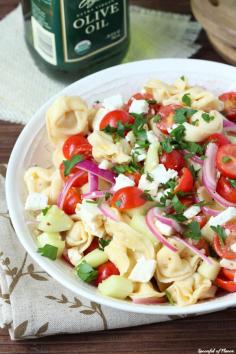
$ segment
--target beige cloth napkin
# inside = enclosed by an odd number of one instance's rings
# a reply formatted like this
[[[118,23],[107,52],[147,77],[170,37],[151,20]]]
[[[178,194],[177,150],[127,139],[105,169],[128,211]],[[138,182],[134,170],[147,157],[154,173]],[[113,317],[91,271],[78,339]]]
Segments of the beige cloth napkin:
[[[12,339],[24,339],[32,337],[37,337],[63,333],[77,333],[127,327],[166,321],[172,319],[178,318],[178,316],[152,315],[138,314],[121,311],[100,305],[78,296],[65,288],[58,283],[45,272],[31,259],[19,242],[11,224],[7,208],[5,197],[5,190],[4,186],[5,182],[6,166],[0,164],[0,228],[1,232],[0,237],[0,327],[8,329]]]
[[[27,123],[38,108],[50,97],[62,89],[71,82],[66,78],[62,81],[56,80],[48,77],[45,73],[41,72],[35,64],[33,59],[29,53],[24,40],[23,18],[21,12],[21,8],[19,7],[0,22],[0,68],[1,75],[0,90],[0,118],[9,121],[16,122]],[[190,21],[190,15],[182,15],[146,9],[139,7],[131,6],[131,44],[127,55],[123,62],[146,59],[157,58],[186,58],[191,56],[201,47],[194,43],[197,37],[201,27],[198,23]],[[75,74],[73,81],[79,78]]]

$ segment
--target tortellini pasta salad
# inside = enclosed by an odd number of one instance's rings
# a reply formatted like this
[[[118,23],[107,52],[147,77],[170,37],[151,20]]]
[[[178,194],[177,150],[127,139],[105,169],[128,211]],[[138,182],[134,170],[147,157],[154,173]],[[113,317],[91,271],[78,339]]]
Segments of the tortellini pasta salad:
[[[73,267],[72,271],[83,281],[89,283],[106,296],[131,301],[137,304],[155,304],[166,303],[179,306],[191,305],[203,300],[213,298],[223,292],[236,292],[236,126],[236,92],[227,92],[218,97],[203,87],[189,85],[188,80],[183,76],[170,85],[159,80],[150,80],[140,91],[125,101],[120,93],[96,102],[91,108],[80,96],[59,97],[48,110],[46,116],[46,126],[49,140],[53,147],[51,168],[36,166],[28,168],[24,177],[28,192],[25,207],[27,213],[35,218],[38,252],[43,256],[54,260],[61,257]]]

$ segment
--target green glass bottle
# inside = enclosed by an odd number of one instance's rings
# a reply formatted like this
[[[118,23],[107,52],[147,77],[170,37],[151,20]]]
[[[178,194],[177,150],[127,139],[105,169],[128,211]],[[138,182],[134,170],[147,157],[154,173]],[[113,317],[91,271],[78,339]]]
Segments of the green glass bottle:
[[[129,21],[128,0],[22,0],[22,4],[25,26],[25,38],[31,53],[40,69],[58,75],[58,71],[72,73],[73,78],[81,77],[106,67],[114,65],[120,62],[126,54],[129,44]]]

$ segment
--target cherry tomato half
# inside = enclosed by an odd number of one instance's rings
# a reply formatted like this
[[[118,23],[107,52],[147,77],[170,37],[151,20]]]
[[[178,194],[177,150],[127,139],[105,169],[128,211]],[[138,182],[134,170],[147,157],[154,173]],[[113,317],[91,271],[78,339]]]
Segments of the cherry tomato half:
[[[218,145],[218,147],[228,144],[230,144],[230,140],[224,135],[219,133],[215,133],[208,136],[208,137],[205,141],[206,143],[213,142]]]
[[[234,281],[236,272],[236,270],[232,270],[225,268],[221,268],[221,273],[223,276],[223,278],[226,278],[228,280]]]
[[[158,112],[158,113],[161,117],[161,120],[157,123],[157,127],[161,130],[162,133],[167,134],[168,134],[168,128],[170,128],[172,127],[174,123],[174,119],[173,117],[176,109],[181,108],[181,106],[176,104],[169,104],[171,105],[161,106],[160,108]]]
[[[118,127],[117,126],[117,123],[120,122],[124,125],[127,124],[132,124],[134,121],[134,117],[133,117],[127,112],[123,110],[115,110],[108,112],[103,118],[100,123],[100,125],[99,127],[101,130],[106,128],[108,125],[114,128]]]
[[[139,184],[139,181],[141,177],[141,174],[137,172],[132,172],[130,173],[125,173],[125,175],[129,178],[134,181],[136,186]]]
[[[180,177],[178,185],[175,187],[174,192],[176,193],[181,191],[186,193],[192,191],[194,183],[194,182],[192,174],[188,168],[184,167],[180,172]]]
[[[195,244],[194,245],[197,249],[202,250],[202,248],[205,252],[205,255],[208,256],[209,254],[209,246],[207,242],[204,238],[202,238]]]
[[[63,209],[66,214],[71,215],[75,213],[76,204],[81,202],[81,196],[79,190],[73,187],[71,188],[70,188],[65,199],[65,200],[64,204]]]
[[[216,166],[223,176],[230,178],[236,178],[236,144],[228,144],[220,147],[218,150],[216,158]]]
[[[224,102],[224,110],[223,112],[226,117],[230,120],[236,121],[236,92],[227,92],[219,96],[219,99]]]
[[[124,187],[115,192],[113,196],[110,204],[120,210],[132,209],[133,208],[139,207],[146,203],[146,201],[144,197],[144,192],[138,188],[136,187]]]
[[[152,100],[154,99],[152,94],[150,93],[138,93],[134,94],[129,100],[127,104],[129,108],[135,98],[135,100]]]
[[[228,280],[223,279],[218,276],[215,281],[215,284],[219,287],[228,292],[236,292],[236,282]]]
[[[64,143],[62,150],[63,150],[64,157],[69,160],[70,159],[75,155],[80,154],[84,155],[87,159],[92,157],[92,147],[89,143],[87,139],[81,134],[76,134],[78,135],[69,136]]]
[[[216,252],[221,258],[232,260],[236,258],[236,253],[232,251],[230,246],[235,243],[236,243],[236,235],[233,234],[228,236],[227,237],[223,246],[218,235],[216,234],[215,233],[213,240],[213,245]]]
[[[225,199],[230,202],[235,203],[236,203],[236,188],[233,187],[227,179],[226,177],[222,176],[221,176],[218,181],[216,191]]]
[[[165,169],[173,169],[179,172],[185,165],[185,161],[183,156],[180,151],[176,150],[172,150],[170,153],[164,152],[160,158],[160,162],[167,168]]]
[[[118,269],[116,267],[112,262],[109,261],[101,265],[97,268],[98,275],[96,280],[95,282],[97,285],[112,275],[119,275],[120,273]]]
[[[185,205],[186,208],[190,207],[191,205],[195,203],[195,201],[194,196],[190,195],[191,196],[180,197],[179,199],[182,204]]]
[[[88,182],[88,173],[84,171],[80,171],[81,173],[73,184],[73,187],[79,188],[81,187]],[[72,168],[70,174],[68,176],[64,176],[64,165],[65,164],[61,163],[60,168],[59,166],[61,178],[65,181],[73,176],[73,174],[79,172],[79,169],[75,168],[77,167]]]
[[[96,249],[99,248],[99,242],[98,237],[94,237],[93,241],[92,242],[88,248],[83,252],[84,254],[85,255],[86,255]]]

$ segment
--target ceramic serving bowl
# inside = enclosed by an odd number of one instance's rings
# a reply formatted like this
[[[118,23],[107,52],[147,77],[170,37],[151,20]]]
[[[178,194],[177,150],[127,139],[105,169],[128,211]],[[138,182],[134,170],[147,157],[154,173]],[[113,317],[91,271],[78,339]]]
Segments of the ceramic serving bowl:
[[[139,313],[171,315],[182,315],[206,313],[231,307],[236,305],[236,293],[227,295],[197,304],[184,307],[172,306],[168,304],[152,305],[145,305],[135,304],[129,301],[118,300],[101,295],[96,288],[81,281],[74,273],[71,267],[62,260],[52,261],[38,254],[35,240],[30,231],[24,206],[26,194],[23,178],[24,173],[27,168],[36,164],[46,167],[51,166],[50,146],[47,140],[45,122],[45,113],[50,105],[59,95],[79,95],[91,104],[96,101],[116,93],[122,93],[126,99],[140,89],[148,79],[157,78],[164,81],[171,82],[182,75],[188,77],[191,85],[201,85],[217,94],[235,88],[232,83],[236,83],[236,68],[215,62],[187,59],[157,59],[130,63],[117,66],[107,69],[82,79],[67,87],[57,95],[49,99],[35,114],[19,136],[11,155],[8,167],[6,181],[6,193],[10,216],[19,240],[30,255],[41,267],[61,284],[75,293],[96,302],[121,310]]]

